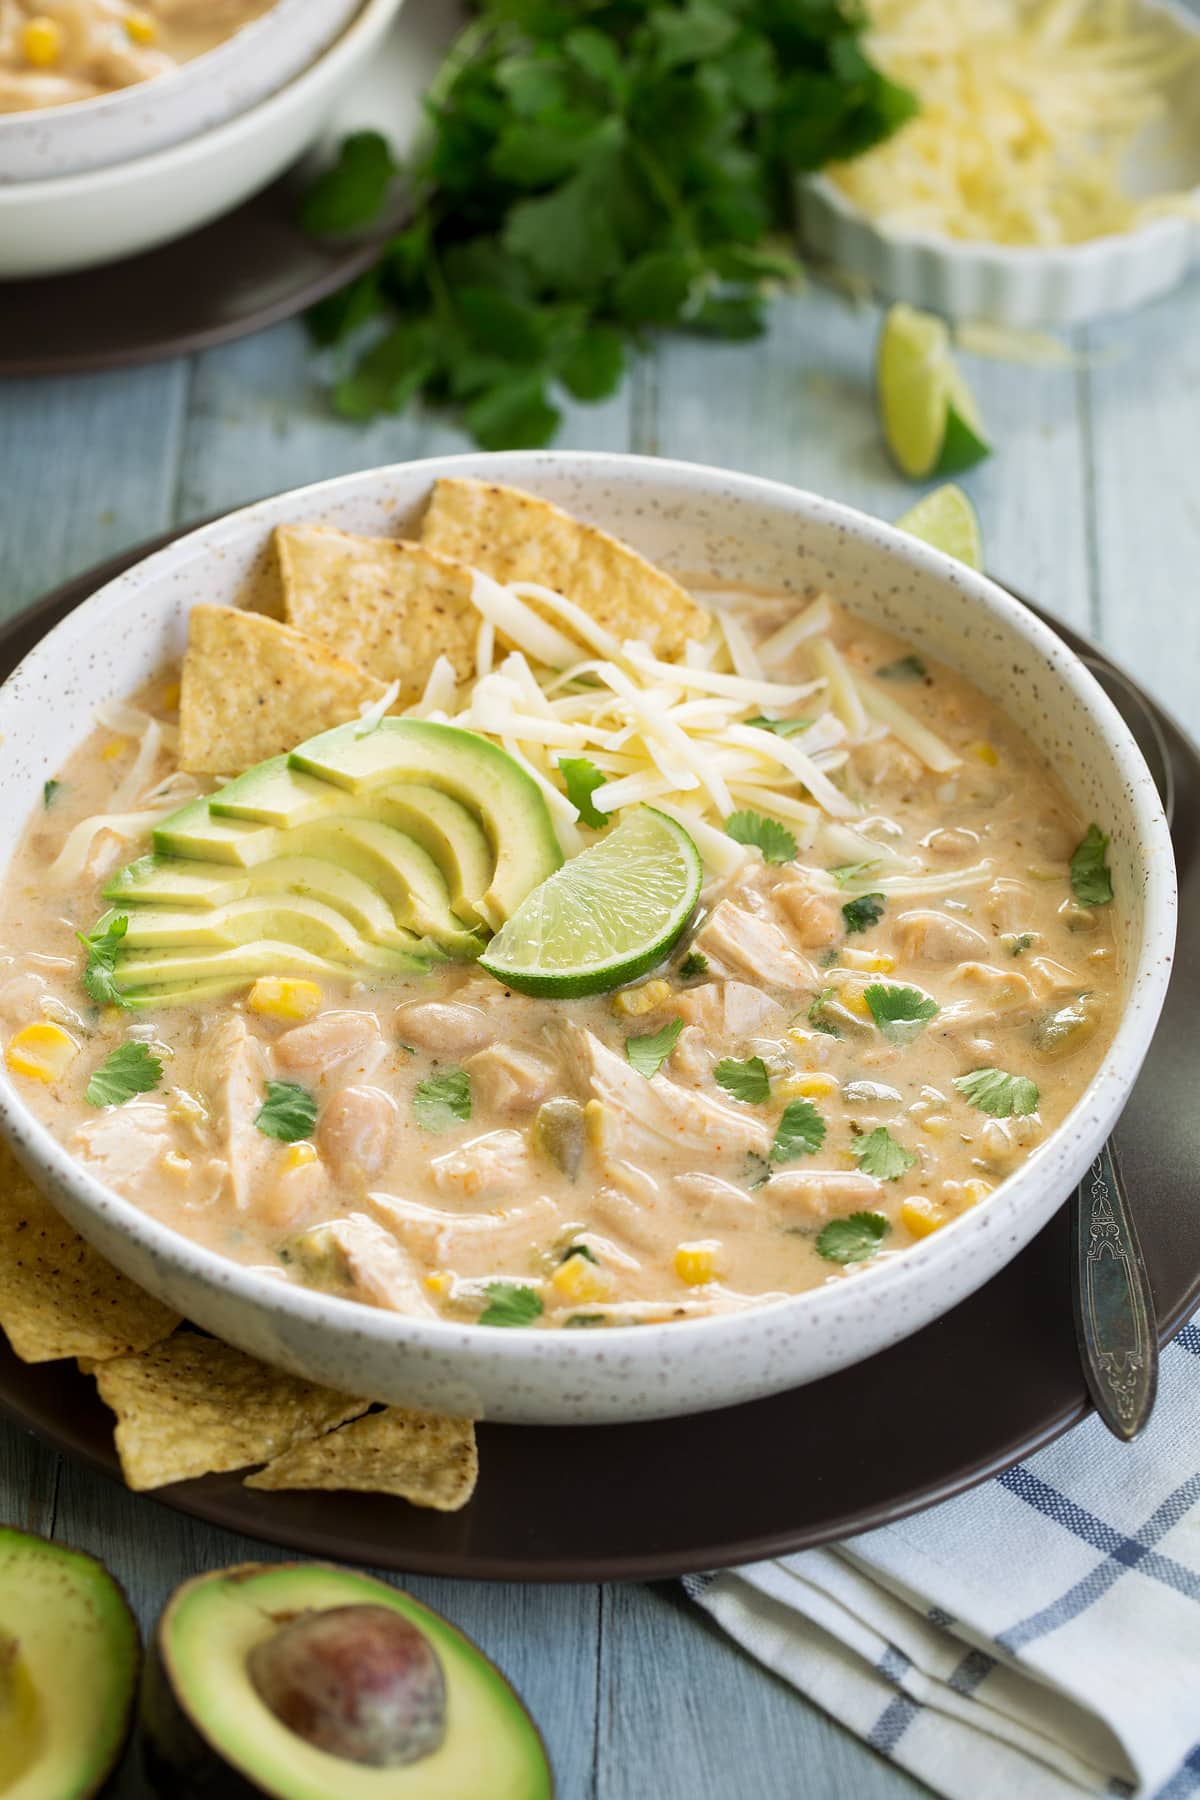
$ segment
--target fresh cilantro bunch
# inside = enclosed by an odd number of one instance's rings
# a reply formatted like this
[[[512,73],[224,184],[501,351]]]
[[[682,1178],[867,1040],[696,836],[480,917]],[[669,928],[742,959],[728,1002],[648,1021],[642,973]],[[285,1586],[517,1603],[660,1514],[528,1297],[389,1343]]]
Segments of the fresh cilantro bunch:
[[[311,314],[318,342],[342,346],[335,405],[351,419],[404,409],[416,396],[459,412],[466,429],[486,448],[538,446],[552,439],[560,420],[559,397],[599,401],[620,386],[630,349],[660,327],[734,340],[759,334],[771,285],[795,275],[795,259],[773,247],[773,235],[791,230],[794,177],[867,150],[911,115],[916,103],[867,61],[854,0],[481,0],[478,16],[452,50],[427,99],[428,133],[408,175],[414,222],[387,243],[375,267]],[[338,162],[309,191],[303,220],[318,233],[362,228],[380,215],[396,172],[383,139],[362,132],[344,142]]]

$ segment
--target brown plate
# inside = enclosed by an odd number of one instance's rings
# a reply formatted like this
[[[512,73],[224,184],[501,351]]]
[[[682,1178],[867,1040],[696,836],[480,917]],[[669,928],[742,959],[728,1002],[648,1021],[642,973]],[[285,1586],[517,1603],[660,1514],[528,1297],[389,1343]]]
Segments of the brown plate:
[[[155,1499],[217,1525],[318,1556],[405,1571],[471,1578],[544,1581],[655,1578],[783,1554],[892,1521],[996,1474],[1077,1423],[1088,1409],[1072,1324],[1068,1220],[1065,1208],[1007,1269],[945,1317],[883,1354],[815,1384],[741,1407],[660,1423],[578,1428],[479,1427],[481,1478],[477,1495],[460,1515],[439,1515],[374,1495],[253,1492],[235,1476],[210,1477],[161,1489]],[[1183,936],[1160,1029],[1119,1129],[1121,1155],[1165,1338],[1173,1333],[1200,1300],[1200,1207],[1196,1206],[1195,1020],[1200,1010],[1200,952]],[[109,1414],[73,1364],[24,1365],[0,1349],[0,1406],[55,1448],[119,1480]],[[1200,913],[1200,756],[1172,721],[1146,700],[1162,736],[1176,792],[1174,831],[1184,919]],[[170,538],[128,552],[61,588],[0,632],[0,677],[55,623],[104,582]],[[1054,626],[1072,647],[1108,667],[1107,660],[1065,627]]]

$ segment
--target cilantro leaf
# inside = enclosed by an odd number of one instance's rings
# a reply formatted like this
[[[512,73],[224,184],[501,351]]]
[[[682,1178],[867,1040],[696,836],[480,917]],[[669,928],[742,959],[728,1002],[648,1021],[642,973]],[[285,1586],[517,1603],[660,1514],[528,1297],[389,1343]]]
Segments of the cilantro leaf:
[[[714,1081],[735,1099],[751,1104],[759,1104],[766,1101],[770,1094],[770,1078],[762,1057],[755,1056],[743,1061],[728,1058],[718,1062],[713,1071]]]
[[[315,234],[336,234],[358,229],[371,223],[379,213],[397,169],[387,140],[375,131],[360,131],[343,139],[335,164],[316,178],[304,199],[301,210],[301,222],[305,230]]]
[[[563,1329],[574,1329],[587,1328],[604,1325],[606,1321],[606,1315],[597,1313],[577,1313],[569,1316],[563,1323]]]
[[[462,1068],[448,1068],[441,1073],[422,1080],[414,1090],[411,1105],[414,1118],[423,1129],[434,1132],[445,1131],[470,1118],[472,1112],[471,1077]]]
[[[827,870],[839,888],[845,888],[855,883],[859,878],[878,867],[878,860],[868,860],[833,867]]]
[[[1030,932],[1025,932],[1018,934],[1011,934],[1003,936],[1001,940],[1010,955],[1015,958],[1023,954],[1034,941],[1034,934]]]
[[[269,1080],[266,1087],[266,1099],[254,1122],[259,1131],[268,1136],[284,1143],[297,1142],[309,1136],[316,1122],[318,1111],[317,1100],[308,1090],[296,1083]]]
[[[786,738],[808,728],[812,722],[809,718],[783,718],[769,719],[761,715],[746,720],[747,725],[768,731]]]
[[[564,779],[567,797],[576,808],[583,823],[596,830],[611,823],[610,816],[602,812],[593,804],[591,797],[596,790],[607,784],[607,778],[587,757],[561,757],[557,765]]]
[[[87,1104],[97,1108],[121,1105],[135,1095],[154,1090],[161,1080],[163,1069],[161,1060],[152,1054],[147,1044],[140,1041],[128,1041],[118,1046],[92,1074],[85,1090]]]
[[[806,1154],[813,1154],[821,1148],[826,1134],[825,1122],[809,1100],[797,1099],[788,1104],[778,1123],[769,1155],[772,1162],[786,1162]]]
[[[682,1029],[684,1020],[677,1018],[670,1021],[655,1033],[628,1037],[625,1044],[627,1060],[634,1069],[648,1079],[656,1074],[672,1051]]]
[[[751,810],[740,810],[726,819],[724,829],[733,840],[745,845],[759,848],[766,863],[779,864],[794,860],[797,854],[796,839],[789,830],[776,820]]]
[[[699,977],[707,972],[709,965],[707,956],[703,952],[692,949],[684,958],[679,967],[679,974],[682,979],[689,980]]]
[[[78,932],[75,934],[88,952],[87,961],[81,977],[83,987],[91,999],[98,1005],[114,1005],[125,1008],[129,1004],[115,986],[115,967],[129,924],[127,916],[119,915],[110,919],[102,931],[98,929],[89,934]]]
[[[541,1296],[533,1289],[526,1285],[502,1281],[491,1281],[484,1290],[488,1303],[478,1317],[478,1324],[501,1327],[518,1327],[530,1324],[544,1313],[544,1305]]]
[[[569,1246],[565,1249],[560,1258],[560,1263],[564,1263],[574,1257],[580,1257],[594,1264],[599,1261],[589,1246],[583,1243],[577,1243]]]
[[[884,895],[880,893],[868,893],[843,904],[842,908],[847,934],[864,932],[876,924],[883,915],[886,903]]]
[[[908,654],[875,670],[877,677],[888,680],[907,682],[922,680],[928,675],[926,667],[920,658],[914,654]]]
[[[1070,882],[1075,899],[1083,906],[1092,907],[1110,903],[1113,898],[1111,875],[1106,858],[1106,852],[1110,839],[1096,823],[1092,823],[1070,858]]]
[[[807,1016],[808,1023],[821,1033],[836,1038],[840,1038],[841,1032],[838,1026],[826,1016],[825,1008],[827,1004],[835,995],[835,989],[831,986],[823,989],[816,995],[809,1008]]]
[[[890,1231],[890,1223],[883,1214],[863,1211],[830,1221],[816,1238],[816,1249],[823,1258],[845,1265],[869,1259],[876,1251],[883,1239]]]
[[[1029,1078],[1012,1075],[996,1068],[981,1068],[956,1079],[954,1084],[972,1105],[994,1117],[1025,1116],[1036,1111],[1040,1098],[1038,1086]]]
[[[49,779],[43,785],[43,807],[48,810],[53,804],[63,784],[58,779]]]
[[[894,1042],[908,1042],[940,1011],[937,1003],[930,997],[911,987],[884,983],[871,983],[865,990],[865,998],[875,1022],[885,1037]]]
[[[624,339],[614,327],[598,324],[582,332],[564,356],[558,370],[559,379],[575,399],[587,402],[599,401],[608,397],[617,390],[625,373],[626,356]]]
[[[866,1174],[888,1181],[899,1179],[916,1161],[915,1155],[893,1139],[886,1127],[877,1127],[857,1144],[855,1151],[860,1167]]]

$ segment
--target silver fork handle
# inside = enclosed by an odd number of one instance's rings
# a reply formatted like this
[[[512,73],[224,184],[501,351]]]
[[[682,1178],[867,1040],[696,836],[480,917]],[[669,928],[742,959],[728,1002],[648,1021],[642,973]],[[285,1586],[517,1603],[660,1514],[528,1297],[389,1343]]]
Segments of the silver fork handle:
[[[1114,1141],[1108,1140],[1079,1187],[1071,1209],[1074,1313],[1082,1363],[1089,1391],[1102,1420],[1115,1435],[1128,1442],[1149,1419],[1157,1388],[1158,1356],[1153,1297],[1124,1188]]]

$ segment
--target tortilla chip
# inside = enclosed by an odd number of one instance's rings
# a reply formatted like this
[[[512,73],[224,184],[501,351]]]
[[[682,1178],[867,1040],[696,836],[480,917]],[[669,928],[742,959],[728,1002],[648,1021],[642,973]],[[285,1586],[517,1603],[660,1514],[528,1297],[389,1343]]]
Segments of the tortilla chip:
[[[475,566],[501,582],[532,581],[562,593],[618,638],[641,638],[660,656],[678,655],[689,638],[703,638],[709,627],[709,617],[679,584],[628,546],[594,526],[583,523],[550,502],[511,487],[459,478],[438,480],[422,526],[422,545]]]
[[[184,1331],[138,1356],[107,1362],[94,1372],[100,1396],[116,1415],[115,1441],[127,1486],[138,1491],[271,1460],[296,1445],[364,1412],[372,1404],[279,1372],[216,1339]]]
[[[179,1316],[145,1293],[103,1259],[41,1196],[4,1142],[0,1141],[0,1324],[18,1358],[33,1363],[76,1357],[104,1360],[143,1350],[169,1335],[179,1322]]]
[[[245,1481],[245,1487],[268,1490],[290,1489],[376,1492],[397,1496],[419,1506],[447,1512],[461,1509],[472,1496],[479,1474],[474,1425],[468,1420],[390,1408],[367,1416],[285,1453]]]
[[[291,625],[331,645],[385,683],[399,681],[405,701],[419,696],[440,653],[449,657],[460,681],[474,675],[474,646],[481,618],[470,602],[471,573],[464,565],[411,542],[356,536],[323,526],[280,526],[275,533],[283,585],[285,614]]]
[[[355,664],[333,654],[325,644],[261,614],[202,603],[190,612],[188,648],[183,665],[180,711],[180,767],[196,773],[233,775],[288,750],[310,736],[354,718],[365,704],[379,699],[385,686]]]

